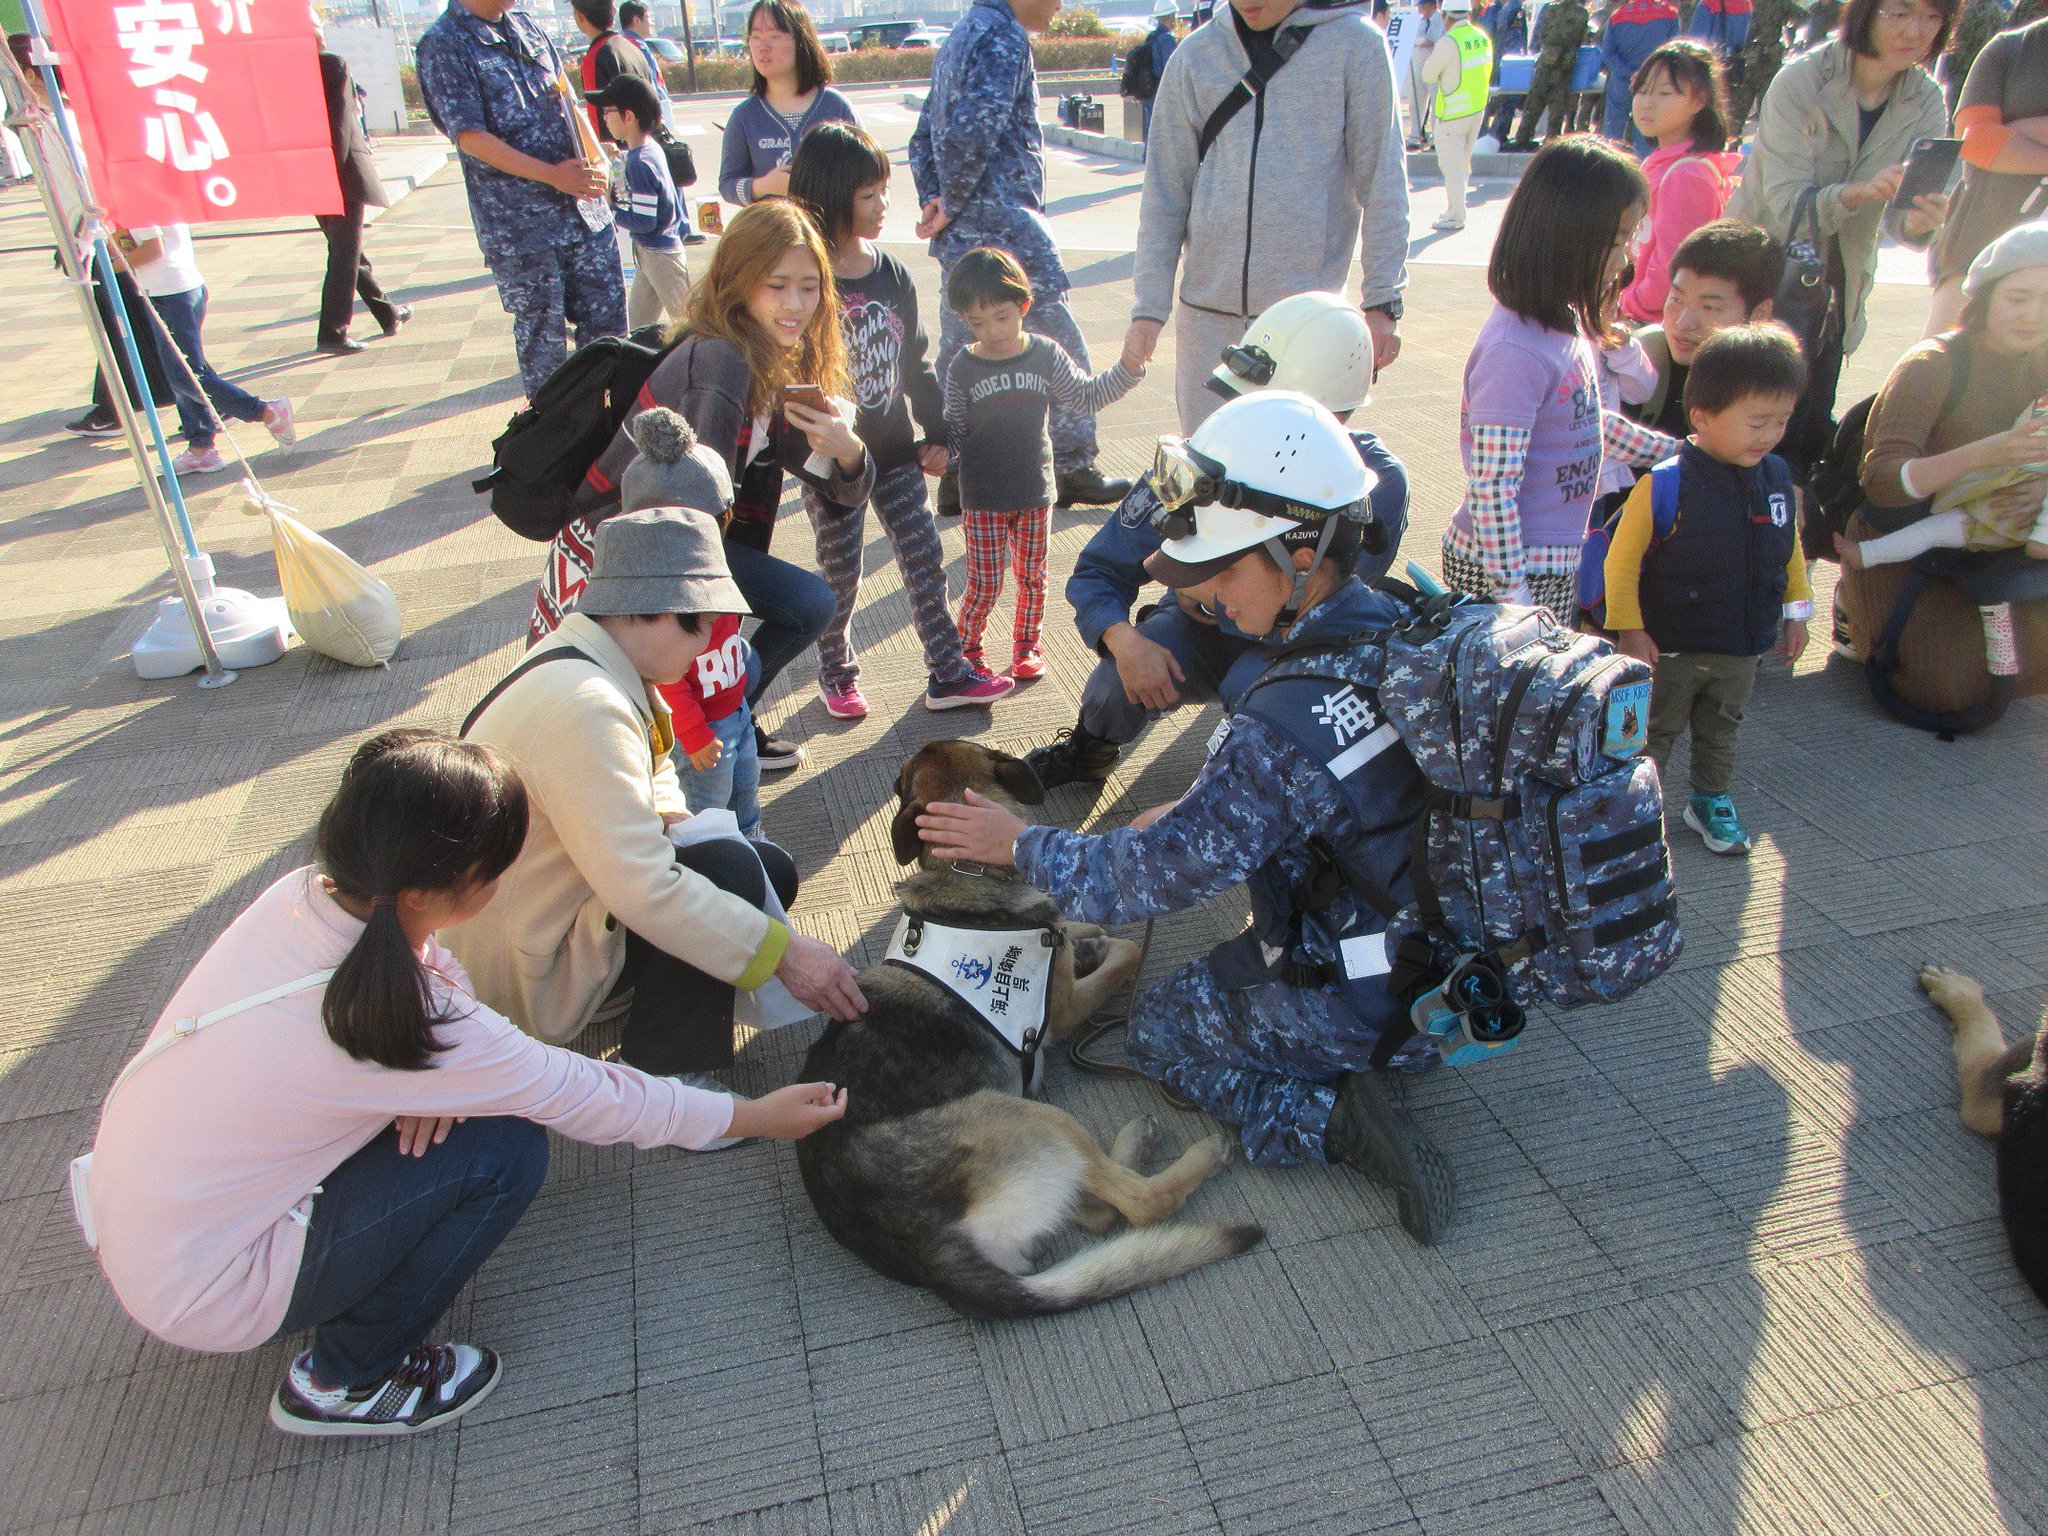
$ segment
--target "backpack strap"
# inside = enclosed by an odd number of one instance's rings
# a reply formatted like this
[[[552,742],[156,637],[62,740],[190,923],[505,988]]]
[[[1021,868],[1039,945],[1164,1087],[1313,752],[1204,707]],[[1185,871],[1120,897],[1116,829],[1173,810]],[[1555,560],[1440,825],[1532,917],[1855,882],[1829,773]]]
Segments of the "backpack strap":
[[[1652,543],[1658,543],[1670,537],[1678,518],[1682,469],[1682,460],[1676,454],[1655,466],[1651,472]]]
[[[538,667],[559,660],[579,660],[597,666],[595,661],[573,646],[563,645],[535,656],[527,657],[489,690],[467,715],[458,733],[465,738],[483,713],[515,682]]]
[[[1257,96],[1261,96],[1274,77],[1306,40],[1310,29],[1306,27],[1283,28],[1275,34],[1269,54],[1253,61],[1244,75],[1222,99],[1204,124],[1197,141],[1197,165],[1203,161],[1216,139],[1240,111]]]
[[[172,1029],[152,1040],[124,1066],[105,1096],[107,1101],[147,1061],[212,1025],[316,986],[324,985],[335,973],[333,967],[274,986],[198,1016],[180,1018],[174,1022]]]

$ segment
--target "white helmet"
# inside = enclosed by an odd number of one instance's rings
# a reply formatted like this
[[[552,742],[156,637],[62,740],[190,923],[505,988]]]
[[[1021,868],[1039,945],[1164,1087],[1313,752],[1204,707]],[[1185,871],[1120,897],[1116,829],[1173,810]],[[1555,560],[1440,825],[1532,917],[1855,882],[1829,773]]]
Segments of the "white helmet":
[[[1150,480],[1163,510],[1161,525],[1168,538],[1146,564],[1148,573],[1170,587],[1192,587],[1235,563],[1247,551],[1263,547],[1283,570],[1293,570],[1292,549],[1311,546],[1318,556],[1307,572],[1295,572],[1295,595],[1281,621],[1290,623],[1315,567],[1338,540],[1371,520],[1369,497],[1377,478],[1364,464],[1345,429],[1326,408],[1303,393],[1284,390],[1265,390],[1233,400],[1214,413],[1187,442],[1171,435],[1160,439]]]
[[[1336,413],[1353,411],[1369,403],[1373,352],[1370,332],[1361,309],[1336,293],[1310,292],[1293,295],[1269,306],[1252,322],[1239,343],[1224,349],[1223,360],[1207,382],[1212,391],[1232,398],[1265,388],[1301,391]]]

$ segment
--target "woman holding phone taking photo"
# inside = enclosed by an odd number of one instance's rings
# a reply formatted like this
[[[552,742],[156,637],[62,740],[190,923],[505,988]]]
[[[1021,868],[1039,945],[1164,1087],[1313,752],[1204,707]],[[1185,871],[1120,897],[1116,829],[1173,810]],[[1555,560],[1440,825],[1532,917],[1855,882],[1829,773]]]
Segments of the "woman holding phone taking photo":
[[[1945,46],[1958,0],[1849,0],[1837,38],[1784,65],[1763,99],[1757,135],[1725,216],[1760,227],[1787,244],[1804,234],[1810,205],[1839,314],[1809,351],[1809,391],[1778,452],[1802,473],[1825,448],[1832,435],[1834,400],[1843,360],[1862,341],[1881,233],[1888,230],[1908,246],[1925,248],[1947,216],[1947,199],[1937,193],[1919,196],[1911,208],[1886,214],[1904,179],[1908,156],[1917,140],[1942,136],[1948,123],[1944,95],[1927,68]]]
[[[733,577],[762,623],[750,638],[761,665],[747,688],[748,704],[755,705],[781,670],[824,632],[835,611],[834,595],[820,576],[768,554],[785,473],[792,474],[834,508],[860,507],[872,492],[876,471],[857,435],[829,254],[811,221],[787,199],[771,198],[744,209],[731,220],[702,279],[695,284],[673,348],[649,377],[617,435],[589,472],[578,499],[586,510],[555,539],[534,614],[534,638],[551,630],[580,589],[592,559],[591,529],[618,509],[618,480],[638,451],[629,429],[641,409],[663,405],[687,418],[701,444],[724,458],[736,489],[725,549]],[[756,721],[757,744],[763,771],[789,769],[802,760],[802,748],[767,734]]]

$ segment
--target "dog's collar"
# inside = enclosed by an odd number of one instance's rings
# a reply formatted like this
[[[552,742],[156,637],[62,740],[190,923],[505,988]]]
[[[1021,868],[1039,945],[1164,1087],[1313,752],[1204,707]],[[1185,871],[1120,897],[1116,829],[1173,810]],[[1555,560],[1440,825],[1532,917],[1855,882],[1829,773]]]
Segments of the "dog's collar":
[[[1046,1027],[1047,994],[1053,961],[1066,936],[1057,925],[986,926],[969,923],[944,923],[906,909],[898,920],[884,960],[928,976],[967,1006],[1020,1060],[1027,1092],[1035,1085]]]

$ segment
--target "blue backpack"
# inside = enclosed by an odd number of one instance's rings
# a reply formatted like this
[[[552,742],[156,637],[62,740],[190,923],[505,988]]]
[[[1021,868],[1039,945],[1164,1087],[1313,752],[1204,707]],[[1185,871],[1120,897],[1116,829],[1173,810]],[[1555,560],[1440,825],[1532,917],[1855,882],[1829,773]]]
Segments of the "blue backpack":
[[[1495,604],[1380,582],[1411,606],[1408,616],[1386,633],[1354,637],[1354,644],[1380,650],[1377,701],[1426,781],[1424,812],[1414,825],[1410,871],[1416,898],[1397,910],[1355,870],[1337,871],[1358,893],[1390,914],[1385,943],[1395,963],[1387,985],[1411,1010],[1409,1028],[1383,1032],[1373,1059],[1383,1066],[1426,1020],[1433,988],[1478,966],[1503,980],[1510,1003],[1566,1008],[1621,999],[1668,969],[1682,949],[1658,771],[1646,754],[1651,669],[1596,637],[1564,629],[1545,609]],[[1481,1059],[1485,1049],[1449,1060]]]
[[[1605,629],[1605,565],[1623,508],[1617,507],[1607,519],[1589,525],[1582,548],[1577,581],[1577,602],[1582,615],[1594,627]],[[1651,471],[1652,548],[1669,536],[1678,518],[1681,463],[1676,455],[1659,463]]]

